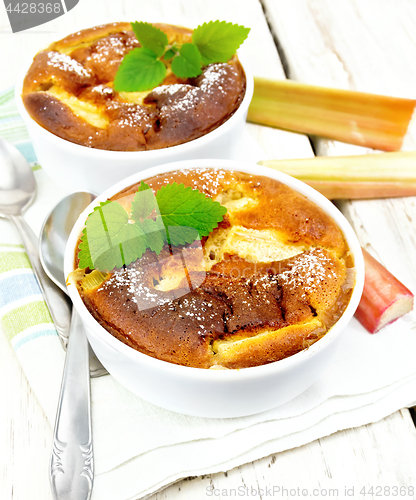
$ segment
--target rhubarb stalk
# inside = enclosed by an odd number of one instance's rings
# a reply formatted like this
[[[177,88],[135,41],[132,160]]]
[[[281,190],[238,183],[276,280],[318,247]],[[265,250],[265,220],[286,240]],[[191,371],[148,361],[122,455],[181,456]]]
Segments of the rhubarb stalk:
[[[386,151],[396,151],[400,150],[416,105],[415,100],[392,97],[338,89],[334,89],[308,85],[288,80],[274,81],[256,77],[254,81],[254,95],[248,111],[248,121],[312,135],[320,136],[358,145]]]
[[[258,162],[263,165],[285,173],[301,180],[317,190],[330,199],[355,199],[393,197],[412,196],[416,195],[416,152],[400,152],[396,153],[375,154],[340,157],[317,157],[304,159],[282,160],[267,160]]]
[[[406,287],[363,248],[363,252],[365,267],[365,281],[363,294],[355,315],[360,322],[369,332],[374,333],[378,331],[384,326],[391,323],[413,309],[413,293]]]

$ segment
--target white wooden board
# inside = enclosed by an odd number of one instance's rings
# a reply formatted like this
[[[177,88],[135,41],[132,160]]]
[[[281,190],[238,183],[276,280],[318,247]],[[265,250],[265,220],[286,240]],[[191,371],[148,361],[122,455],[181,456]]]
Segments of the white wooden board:
[[[290,78],[309,84],[412,98],[416,99],[416,67],[410,62],[416,60],[416,2],[398,2],[391,0],[354,0],[342,1],[322,0],[263,0],[264,9],[275,36],[278,40],[287,62],[287,70]],[[364,200],[339,204],[352,223],[362,245],[367,247],[385,266],[415,293],[416,289],[416,197],[385,200]],[[335,156],[361,154],[374,151],[334,141],[318,139],[315,143],[317,154]],[[416,150],[416,128],[413,124],[406,142],[406,149]]]
[[[189,499],[208,498],[210,490],[231,492],[241,487],[253,488],[252,492],[271,487],[321,489],[338,488],[341,499],[345,488],[372,485],[415,486],[416,433],[407,411],[401,411],[375,424],[338,433],[297,449],[291,450],[239,467],[233,471],[182,481],[155,495],[151,499]],[[390,23],[379,13],[378,2],[367,0],[361,12],[357,2],[342,2],[294,0],[271,0],[263,4],[287,56],[292,77],[315,83],[379,92],[394,93],[395,85],[383,81],[384,70],[377,74],[372,83],[366,81],[367,59],[361,60],[359,42],[353,43],[351,32],[361,34],[366,40],[366,55],[376,54],[370,68],[375,70],[387,61],[382,52],[387,49],[389,57],[387,64],[395,64],[390,71],[401,76],[415,59],[413,52],[402,59],[396,54],[400,44],[415,47],[416,19],[410,1],[393,13],[393,1],[389,11]],[[284,74],[260,3],[255,0],[210,0],[165,0],[139,1],[81,0],[78,6],[65,16],[43,26],[15,35],[11,34],[4,8],[0,7],[0,89],[14,84],[23,60],[36,48],[47,44],[57,37],[57,32],[65,33],[106,20],[128,19],[159,20],[163,18],[191,26],[212,19],[224,19],[250,26],[252,30],[244,51],[257,76],[283,78]],[[34,396],[7,340],[0,337],[0,498],[7,500],[49,500],[51,496],[47,477],[51,440],[51,428]],[[308,139],[300,135],[249,125],[249,135],[256,147],[256,153],[266,158],[308,157],[313,154]],[[407,261],[415,242],[411,221],[407,222],[409,206],[414,211],[414,201],[382,202],[379,210],[389,222],[389,241],[400,235],[400,246],[407,249],[405,262],[396,262],[393,271],[409,284]],[[364,202],[357,202],[348,208],[354,221],[364,220],[362,229],[356,225],[363,243],[371,242],[381,259],[390,263],[396,246],[382,245],[383,237],[372,228],[371,219],[374,215]],[[318,144],[322,151],[349,154],[354,148],[326,142]],[[345,45],[353,44],[349,55],[356,65],[351,64],[344,47],[338,48],[338,36],[346,38]],[[404,84],[397,88],[396,95],[408,95],[409,87]],[[390,43],[393,31],[401,42]],[[415,69],[411,68],[405,78],[411,73],[414,84]],[[390,42],[381,41],[387,33],[390,38]],[[348,4],[339,10],[334,5]],[[339,26],[344,19],[346,27]],[[294,497],[289,494],[280,498]]]

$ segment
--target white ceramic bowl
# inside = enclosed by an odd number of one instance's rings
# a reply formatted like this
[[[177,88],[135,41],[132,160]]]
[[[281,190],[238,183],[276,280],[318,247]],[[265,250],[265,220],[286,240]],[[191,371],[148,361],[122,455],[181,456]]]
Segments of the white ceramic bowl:
[[[28,63],[23,69],[16,83],[15,96],[18,110],[26,125],[39,163],[55,183],[70,191],[77,191],[84,190],[97,194],[109,188],[123,178],[145,169],[171,161],[177,161],[198,158],[233,158],[240,142],[243,132],[249,105],[252,98],[254,87],[253,76],[240,54],[238,55],[246,76],[246,93],[238,109],[227,121],[214,130],[199,138],[183,144],[158,150],[127,152],[101,150],[78,145],[57,136],[45,129],[32,119],[24,105],[21,96],[24,78],[32,62]]]
[[[362,292],[364,280],[364,264],[360,246],[354,232],[345,218],[332,203],[306,184],[280,172],[256,165],[224,160],[194,160],[167,164],[145,170],[119,182],[99,196],[80,216],[71,233],[66,250],[64,270],[66,277],[74,268],[74,257],[76,244],[88,215],[96,205],[136,182],[159,174],[184,168],[213,167],[268,176],[281,182],[304,195],[323,209],[338,224],[346,239],[355,261],[356,281],[350,302],[342,316],[324,337],[305,350],[285,359],[266,365],[236,370],[209,370],[176,365],[150,357],[131,348],[115,338],[96,321],[88,311],[74,285],[68,287],[69,294],[84,324],[88,338],[94,351],[103,364],[118,381],[134,393],[154,404],[177,412],[204,417],[235,417],[258,413],[280,405],[294,398],[314,383],[325,370],[336,348],[340,335],[352,317],[358,305]]]

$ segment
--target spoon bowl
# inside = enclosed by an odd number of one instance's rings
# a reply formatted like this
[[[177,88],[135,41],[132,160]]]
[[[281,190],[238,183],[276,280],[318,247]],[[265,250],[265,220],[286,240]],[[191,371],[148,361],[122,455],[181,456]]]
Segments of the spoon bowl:
[[[67,294],[64,272],[64,255],[67,242],[70,233],[78,217],[95,198],[95,195],[87,192],[77,192],[71,194],[60,201],[51,211],[45,219],[41,229],[40,238],[40,257],[42,265],[50,279]]]

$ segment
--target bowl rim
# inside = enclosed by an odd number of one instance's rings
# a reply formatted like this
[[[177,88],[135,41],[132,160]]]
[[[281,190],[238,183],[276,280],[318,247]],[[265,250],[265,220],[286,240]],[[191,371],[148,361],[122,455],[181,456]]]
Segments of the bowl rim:
[[[79,235],[84,227],[86,218],[100,201],[104,201],[125,188],[142,180],[161,174],[177,170],[199,168],[211,168],[231,170],[270,177],[283,183],[305,196],[324,210],[335,222],[341,230],[347,242],[355,262],[355,285],[349,302],[343,314],[328,332],[310,347],[284,359],[267,364],[239,369],[215,370],[178,365],[152,357],[134,349],[118,340],[96,321],[85,306],[75,286],[69,284],[68,292],[81,318],[90,329],[92,334],[106,344],[134,362],[165,373],[217,383],[235,380],[249,380],[269,376],[293,368],[322,351],[339,336],[351,319],[360,301],[364,284],[364,262],[360,244],[350,224],[340,211],[324,196],[308,185],[284,173],[256,164],[246,163],[233,160],[201,159],[172,162],[146,169],[124,179],[102,193],[81,213],[70,234],[65,252],[64,271],[66,277],[74,268],[74,254]]]
[[[243,98],[238,108],[226,121],[216,128],[202,136],[184,143],[177,145],[159,149],[140,151],[114,151],[95,148],[92,148],[71,142],[56,135],[44,128],[33,119],[25,108],[22,97],[22,91],[24,79],[33,61],[34,56],[43,49],[38,49],[34,55],[27,58],[18,75],[15,86],[15,100],[18,111],[27,126],[32,127],[42,138],[42,139],[51,143],[56,147],[80,156],[97,159],[105,158],[108,160],[127,160],[125,161],[137,160],[138,153],[147,160],[158,159],[162,161],[168,162],[170,157],[177,154],[191,154],[193,151],[205,146],[229,131],[234,127],[247,112],[254,92],[254,76],[243,50],[237,50],[237,55],[246,77],[246,90]],[[62,35],[62,38],[73,33],[73,32]],[[158,23],[164,21],[152,21]]]

